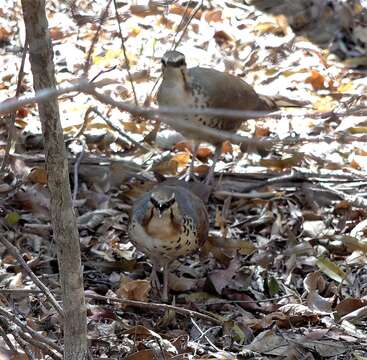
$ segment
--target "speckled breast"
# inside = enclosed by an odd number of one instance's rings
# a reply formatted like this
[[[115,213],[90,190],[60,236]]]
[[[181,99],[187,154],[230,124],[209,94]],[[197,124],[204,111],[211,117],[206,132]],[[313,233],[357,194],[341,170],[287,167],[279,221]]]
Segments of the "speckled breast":
[[[143,226],[136,221],[132,221],[129,227],[129,235],[132,242],[139,250],[143,252],[155,262],[162,266],[172,261],[178,257],[190,254],[199,248],[197,231],[193,225],[192,219],[184,216],[182,226],[182,231],[176,238],[164,239],[158,239],[147,234]]]

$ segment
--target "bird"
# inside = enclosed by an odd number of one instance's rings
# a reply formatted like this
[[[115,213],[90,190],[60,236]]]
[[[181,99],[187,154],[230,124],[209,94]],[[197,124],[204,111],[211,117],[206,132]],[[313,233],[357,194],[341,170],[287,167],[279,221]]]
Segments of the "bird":
[[[253,87],[238,77],[210,68],[199,67],[187,68],[185,55],[175,50],[169,50],[161,57],[163,79],[157,93],[157,102],[159,107],[176,107],[194,109],[211,109],[209,108],[249,111],[261,111],[270,112],[278,109],[277,104],[271,98],[257,94]],[[211,142],[215,147],[213,162],[208,174],[206,182],[210,183],[214,175],[214,167],[221,154],[222,142],[215,137],[208,135],[204,136],[193,129],[188,130],[180,128],[180,122],[187,120],[219,130],[234,133],[238,131],[244,119],[238,119],[202,114],[175,115],[177,125],[173,127],[185,137],[194,141],[192,158],[189,171],[190,177],[192,173],[197,150],[201,142]]]
[[[136,248],[145,254],[152,261],[152,272],[151,279],[153,284],[159,289],[161,285],[158,280],[157,271],[163,268],[163,288],[161,297],[164,302],[168,302],[168,273],[170,264],[179,257],[188,255],[198,251],[208,238],[209,224],[208,214],[204,202],[197,196],[187,188],[176,186],[163,184],[159,184],[149,191],[140,196],[134,203],[132,208],[128,230],[129,238]]]

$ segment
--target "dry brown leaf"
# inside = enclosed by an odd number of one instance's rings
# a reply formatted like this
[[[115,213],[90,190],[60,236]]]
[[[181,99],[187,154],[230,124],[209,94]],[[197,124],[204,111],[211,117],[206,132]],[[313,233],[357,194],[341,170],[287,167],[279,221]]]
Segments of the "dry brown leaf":
[[[282,14],[275,16],[274,17],[274,18],[277,24],[282,30],[284,35],[288,35],[292,30],[289,24],[288,20],[286,16]]]
[[[179,151],[187,151],[191,153],[192,151],[192,147],[190,143],[183,141],[179,141],[181,142],[176,143],[174,147],[174,149],[178,150]]]
[[[361,170],[361,166],[360,165],[356,160],[355,157],[350,163],[349,165],[354,169],[359,170]]]
[[[16,352],[11,351],[1,346],[0,347],[0,360],[29,360],[29,358],[26,354],[22,353]]]
[[[208,276],[208,279],[214,287],[214,288],[218,294],[221,294],[225,287],[227,287],[233,278],[237,273],[241,265],[238,258],[234,257],[227,268],[222,270],[215,270],[211,272]]]
[[[159,10],[157,7],[149,5],[131,5],[129,9],[130,9],[131,14],[136,15],[134,16],[144,17],[161,14],[163,11],[164,10]]]
[[[47,180],[48,178],[46,169],[42,168],[33,168],[27,178],[30,182],[37,184],[47,185]]]
[[[0,42],[5,42],[9,41],[9,40],[11,34],[11,32],[7,31],[4,27],[0,27]]]
[[[195,10],[196,9],[190,8],[189,8],[187,12],[186,6],[182,6],[178,4],[173,4],[170,9],[170,13],[178,15],[184,15],[185,13],[185,16],[191,17]],[[200,10],[196,12],[194,18],[199,20],[200,19],[201,19],[203,12]]]
[[[198,165],[200,166],[195,166],[194,168],[194,172],[200,175],[202,175],[207,174],[209,170],[209,166],[207,165]]]
[[[222,145],[222,153],[227,154],[227,153],[231,153],[232,155],[233,151],[233,146],[229,141],[225,141]]]
[[[265,137],[270,135],[270,130],[268,128],[259,126],[256,126],[255,129],[255,137],[258,138]]]
[[[127,121],[123,123],[124,130],[125,130],[128,132],[134,133],[141,134],[146,130],[146,124],[147,123],[143,122],[138,123],[134,121]]]
[[[196,279],[190,278],[183,276],[178,276],[173,273],[169,273],[169,279],[170,289],[172,290],[180,293],[193,290],[193,291],[197,291],[197,290],[199,286],[200,279]]]
[[[188,164],[190,160],[190,154],[187,152],[180,152],[172,156],[171,160],[176,162],[179,169],[180,168],[185,168]]]
[[[162,161],[157,164],[154,165],[152,169],[153,170],[161,174],[171,174],[176,175],[178,170],[178,162],[175,160],[171,158],[170,159]]]
[[[115,294],[120,298],[131,300],[142,301],[147,301],[148,297],[151,287],[150,281],[144,280],[133,280],[125,276],[123,276],[121,280],[120,285]]]
[[[307,275],[303,282],[303,284],[305,288],[308,292],[316,291],[316,290],[320,292],[321,293],[325,290],[326,286],[326,282],[324,278],[322,277],[321,273],[317,271],[318,272],[314,272],[307,274]]]
[[[212,150],[208,147],[201,147],[197,150],[197,154],[196,154],[199,159],[205,159],[212,155],[213,154]]]
[[[222,15],[222,10],[207,10],[209,11],[205,11],[203,14],[204,19],[209,23],[214,22],[223,22]]]
[[[367,156],[367,151],[361,148],[355,148],[354,151],[356,155],[363,156]]]
[[[272,22],[262,22],[264,23],[259,23],[254,26],[254,30],[259,32],[260,34],[271,33],[277,35],[284,35],[284,33],[282,27],[281,27],[276,24]]]
[[[65,36],[65,34],[60,27],[56,26],[51,28],[50,27],[49,31],[51,39],[55,41],[55,40],[59,40],[64,38]]]
[[[343,299],[336,307],[335,310],[336,310],[339,317],[340,318],[366,305],[366,301],[361,300],[363,299],[353,298]]]
[[[222,45],[226,43],[234,42],[235,40],[234,38],[225,31],[224,30],[220,30],[215,32],[214,37],[215,41],[220,45]]]
[[[16,117],[25,118],[29,113],[29,112],[27,108],[26,107],[22,107],[18,109],[16,115],[18,116]]]
[[[43,186],[39,184],[34,184],[36,185],[29,186],[23,191],[17,192],[15,195],[15,199],[20,205],[23,209],[26,209],[32,213],[33,215],[42,219],[49,219],[50,215],[50,201],[48,189]]]
[[[325,88],[325,78],[322,74],[315,70],[312,70],[311,74],[307,77],[305,81],[306,83],[310,83],[315,90],[319,90],[320,89]]]

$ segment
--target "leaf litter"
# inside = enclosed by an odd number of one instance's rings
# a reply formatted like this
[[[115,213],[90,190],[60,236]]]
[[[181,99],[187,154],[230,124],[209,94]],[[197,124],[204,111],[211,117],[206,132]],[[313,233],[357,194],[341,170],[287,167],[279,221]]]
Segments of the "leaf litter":
[[[92,356],[102,359],[148,359],[159,358],[232,359],[252,356],[258,359],[308,359],[319,358],[362,359],[366,357],[366,207],[363,202],[366,192],[366,131],[364,110],[366,105],[365,31],[366,4],[363,0],[297,1],[252,0],[246,3],[230,0],[206,2],[194,16],[177,49],[186,54],[189,66],[206,66],[242,77],[260,93],[287,97],[308,102],[306,107],[284,110],[281,117],[246,121],[238,133],[245,136],[277,139],[278,144],[270,149],[246,149],[236,144],[225,144],[217,170],[221,178],[217,189],[211,194],[201,184],[192,184],[199,196],[206,200],[211,220],[209,238],[201,253],[176,261],[170,275],[174,297],[173,305],[211,316],[216,322],[186,316],[173,308],[153,309],[87,299]],[[85,93],[60,98],[60,111],[69,161],[81,242],[86,294],[153,303],[161,300],[149,282],[151,265],[144,254],[137,252],[127,237],[128,214],[135,199],[163,179],[176,178],[186,170],[191,158],[191,142],[162,124],[156,142],[148,141],[155,129],[152,121],[133,117],[96,101]],[[1,207],[4,235],[13,241],[34,272],[59,296],[56,256],[51,232],[42,140],[36,107],[32,105],[19,109],[16,119],[16,140],[11,154],[10,169],[0,189],[3,200]],[[140,104],[154,104],[151,91],[160,74],[160,58],[169,48],[186,12],[187,3],[178,1],[163,7],[163,1],[117,2],[132,81]],[[73,10],[58,1],[47,2],[58,85],[71,83],[82,75],[85,60],[105,2],[80,0],[73,5]],[[93,50],[90,76],[109,70],[104,76],[119,82],[104,88],[114,99],[133,103],[134,97],[127,73],[116,20],[111,10]],[[0,7],[1,101],[14,96],[21,55],[19,45],[24,37],[19,2],[9,1],[14,6]],[[2,295],[3,306],[12,307],[18,316],[27,317],[30,326],[56,341],[60,340],[62,331],[50,306],[30,295]],[[35,289],[5,247],[0,247],[2,253],[0,289]],[[204,143],[199,150],[195,172],[204,177],[212,161],[213,147]],[[92,106],[136,142],[144,143],[144,148],[138,148],[127,138],[122,138],[95,112],[85,119],[85,113]],[[30,95],[32,91],[30,68],[26,61],[26,75],[22,83],[22,95]],[[10,353],[2,341],[0,348],[2,359],[26,358],[21,351]],[[7,128],[2,121],[0,136],[5,150]],[[81,149],[85,152],[75,172]],[[189,13],[193,14],[193,4],[188,4]],[[40,351],[39,358],[48,358]]]

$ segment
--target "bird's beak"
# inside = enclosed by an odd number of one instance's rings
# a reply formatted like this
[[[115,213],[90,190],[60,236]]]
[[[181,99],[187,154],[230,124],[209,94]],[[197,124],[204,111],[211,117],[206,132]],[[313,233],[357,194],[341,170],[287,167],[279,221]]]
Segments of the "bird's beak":
[[[160,220],[163,216],[163,210],[159,209],[158,210],[158,218],[160,218]]]

